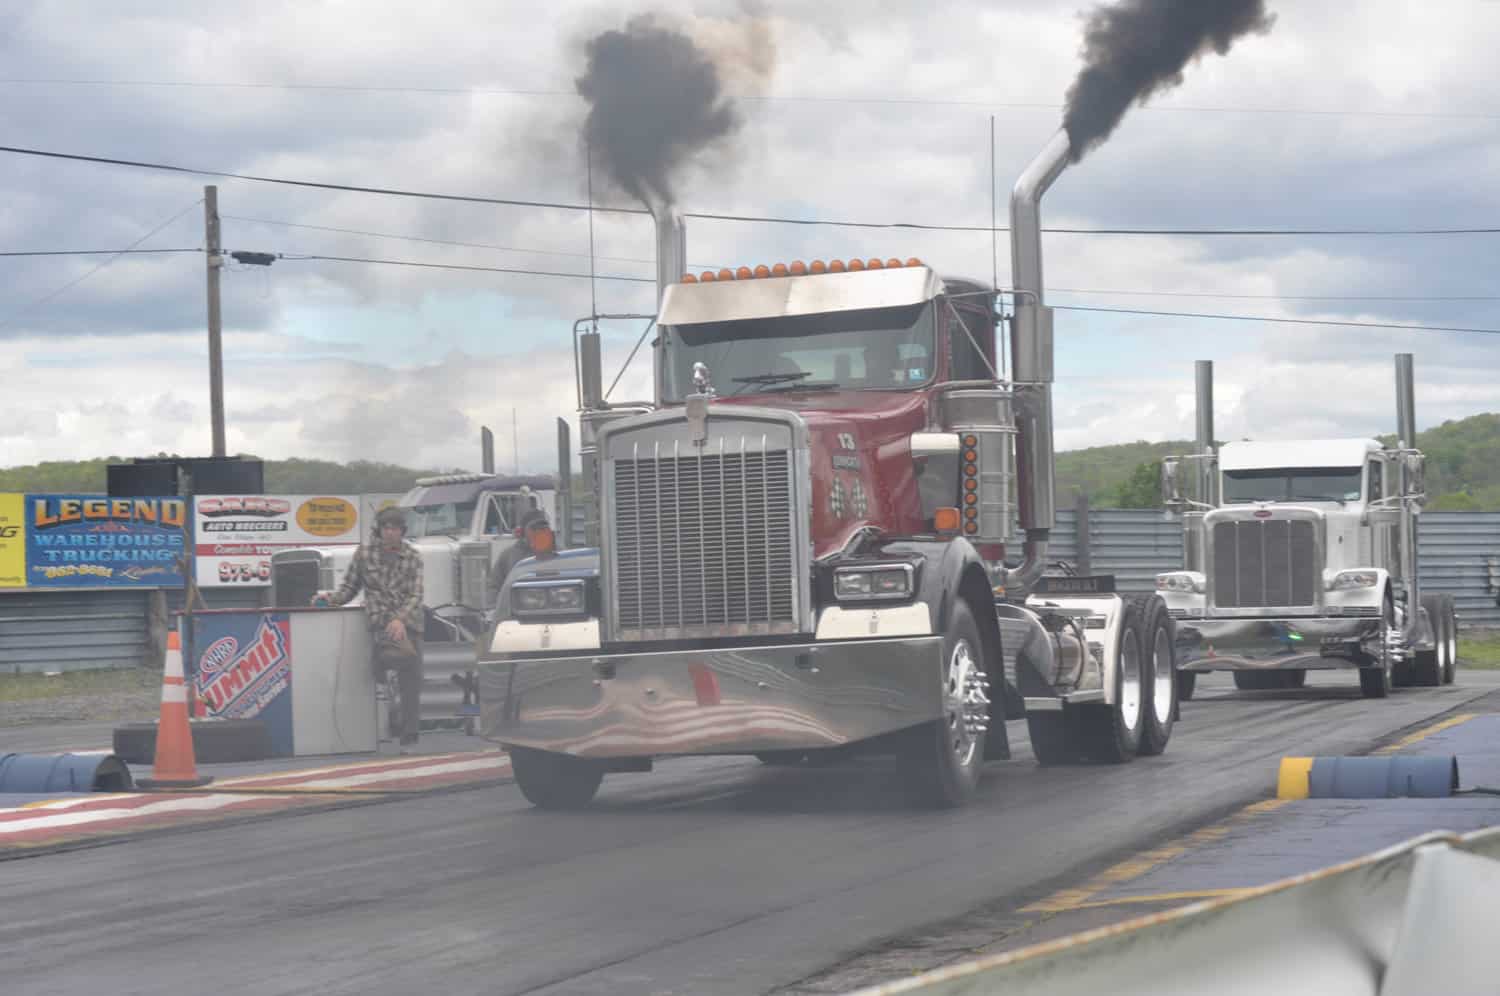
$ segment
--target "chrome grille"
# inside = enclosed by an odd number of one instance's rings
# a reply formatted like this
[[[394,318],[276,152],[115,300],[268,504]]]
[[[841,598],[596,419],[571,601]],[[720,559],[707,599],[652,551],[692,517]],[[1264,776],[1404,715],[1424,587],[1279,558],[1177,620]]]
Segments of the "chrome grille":
[[[308,559],[278,559],[274,561],[272,577],[272,604],[277,607],[306,607],[320,590],[320,558]]]
[[[794,546],[793,463],[790,451],[765,449],[763,436],[718,437],[704,450],[677,442],[638,442],[631,446],[629,459],[611,459],[609,553],[616,614],[611,627],[618,639],[633,640],[797,632],[798,589]]]
[[[1222,521],[1213,524],[1212,566],[1213,604],[1221,608],[1311,608],[1315,606],[1320,567],[1315,522],[1304,519],[1269,518]]]

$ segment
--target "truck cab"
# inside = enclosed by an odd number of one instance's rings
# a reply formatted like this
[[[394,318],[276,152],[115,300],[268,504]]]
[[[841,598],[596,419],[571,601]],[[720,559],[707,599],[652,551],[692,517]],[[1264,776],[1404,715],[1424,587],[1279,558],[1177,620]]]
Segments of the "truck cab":
[[[1453,669],[1440,659],[1443,604],[1419,596],[1414,547],[1421,504],[1421,454],[1370,439],[1226,442],[1205,469],[1209,493],[1186,499],[1177,480],[1177,460],[1167,460],[1165,487],[1169,507],[1185,513],[1185,569],[1158,575],[1157,585],[1177,623],[1182,694],[1190,695],[1197,673],[1231,670],[1240,689],[1300,688],[1308,670],[1358,669],[1363,695],[1382,698],[1396,685],[1440,682]]]

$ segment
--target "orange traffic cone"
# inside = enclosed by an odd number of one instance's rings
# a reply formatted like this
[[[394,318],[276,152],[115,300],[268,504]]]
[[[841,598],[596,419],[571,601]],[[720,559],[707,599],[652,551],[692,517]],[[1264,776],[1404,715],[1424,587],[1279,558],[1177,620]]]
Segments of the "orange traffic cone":
[[[189,788],[204,785],[212,781],[212,776],[198,776],[188,712],[187,695],[179,634],[175,629],[169,631],[152,778],[136,780],[140,788]]]

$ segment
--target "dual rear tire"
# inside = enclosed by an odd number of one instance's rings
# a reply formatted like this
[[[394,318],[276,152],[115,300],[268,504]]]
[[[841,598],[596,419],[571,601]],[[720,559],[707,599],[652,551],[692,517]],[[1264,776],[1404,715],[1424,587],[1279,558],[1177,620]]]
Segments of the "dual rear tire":
[[[1112,704],[1096,703],[1027,715],[1028,729],[1036,761],[1046,766],[1092,760],[1107,763],[1123,763],[1139,755],[1162,754],[1169,741],[1178,715],[1180,676],[1176,670],[1175,625],[1159,595],[1126,597],[1117,629]]]

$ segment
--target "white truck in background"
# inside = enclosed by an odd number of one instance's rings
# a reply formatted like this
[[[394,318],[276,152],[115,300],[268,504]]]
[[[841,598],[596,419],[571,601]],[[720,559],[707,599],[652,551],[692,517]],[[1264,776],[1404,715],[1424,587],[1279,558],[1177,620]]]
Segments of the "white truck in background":
[[[471,731],[477,714],[477,690],[473,681],[476,642],[486,630],[491,573],[504,552],[518,541],[516,531],[525,512],[539,508],[554,527],[558,523],[559,495],[556,479],[546,476],[510,476],[481,473],[463,473],[421,478],[396,504],[406,512],[407,538],[422,557],[425,618],[423,725],[458,724]],[[337,590],[352,560],[356,547],[345,545],[284,550],[273,554],[271,566],[271,606],[305,608],[317,592]],[[362,593],[349,604],[362,605]]]
[[[1363,696],[1382,699],[1396,686],[1452,683],[1456,662],[1456,618],[1451,594],[1422,595],[1418,576],[1417,533],[1424,496],[1424,455],[1410,446],[1415,434],[1411,355],[1396,357],[1399,439],[1389,448],[1370,438],[1227,443],[1215,451],[1212,427],[1212,364],[1198,364],[1198,454],[1163,461],[1163,499],[1170,510],[1183,514],[1185,569],[1158,574],[1157,587],[1177,625],[1179,698],[1191,698],[1198,673],[1228,670],[1241,690],[1301,687],[1309,670],[1357,669]],[[1197,470],[1184,476],[1184,464]]]

